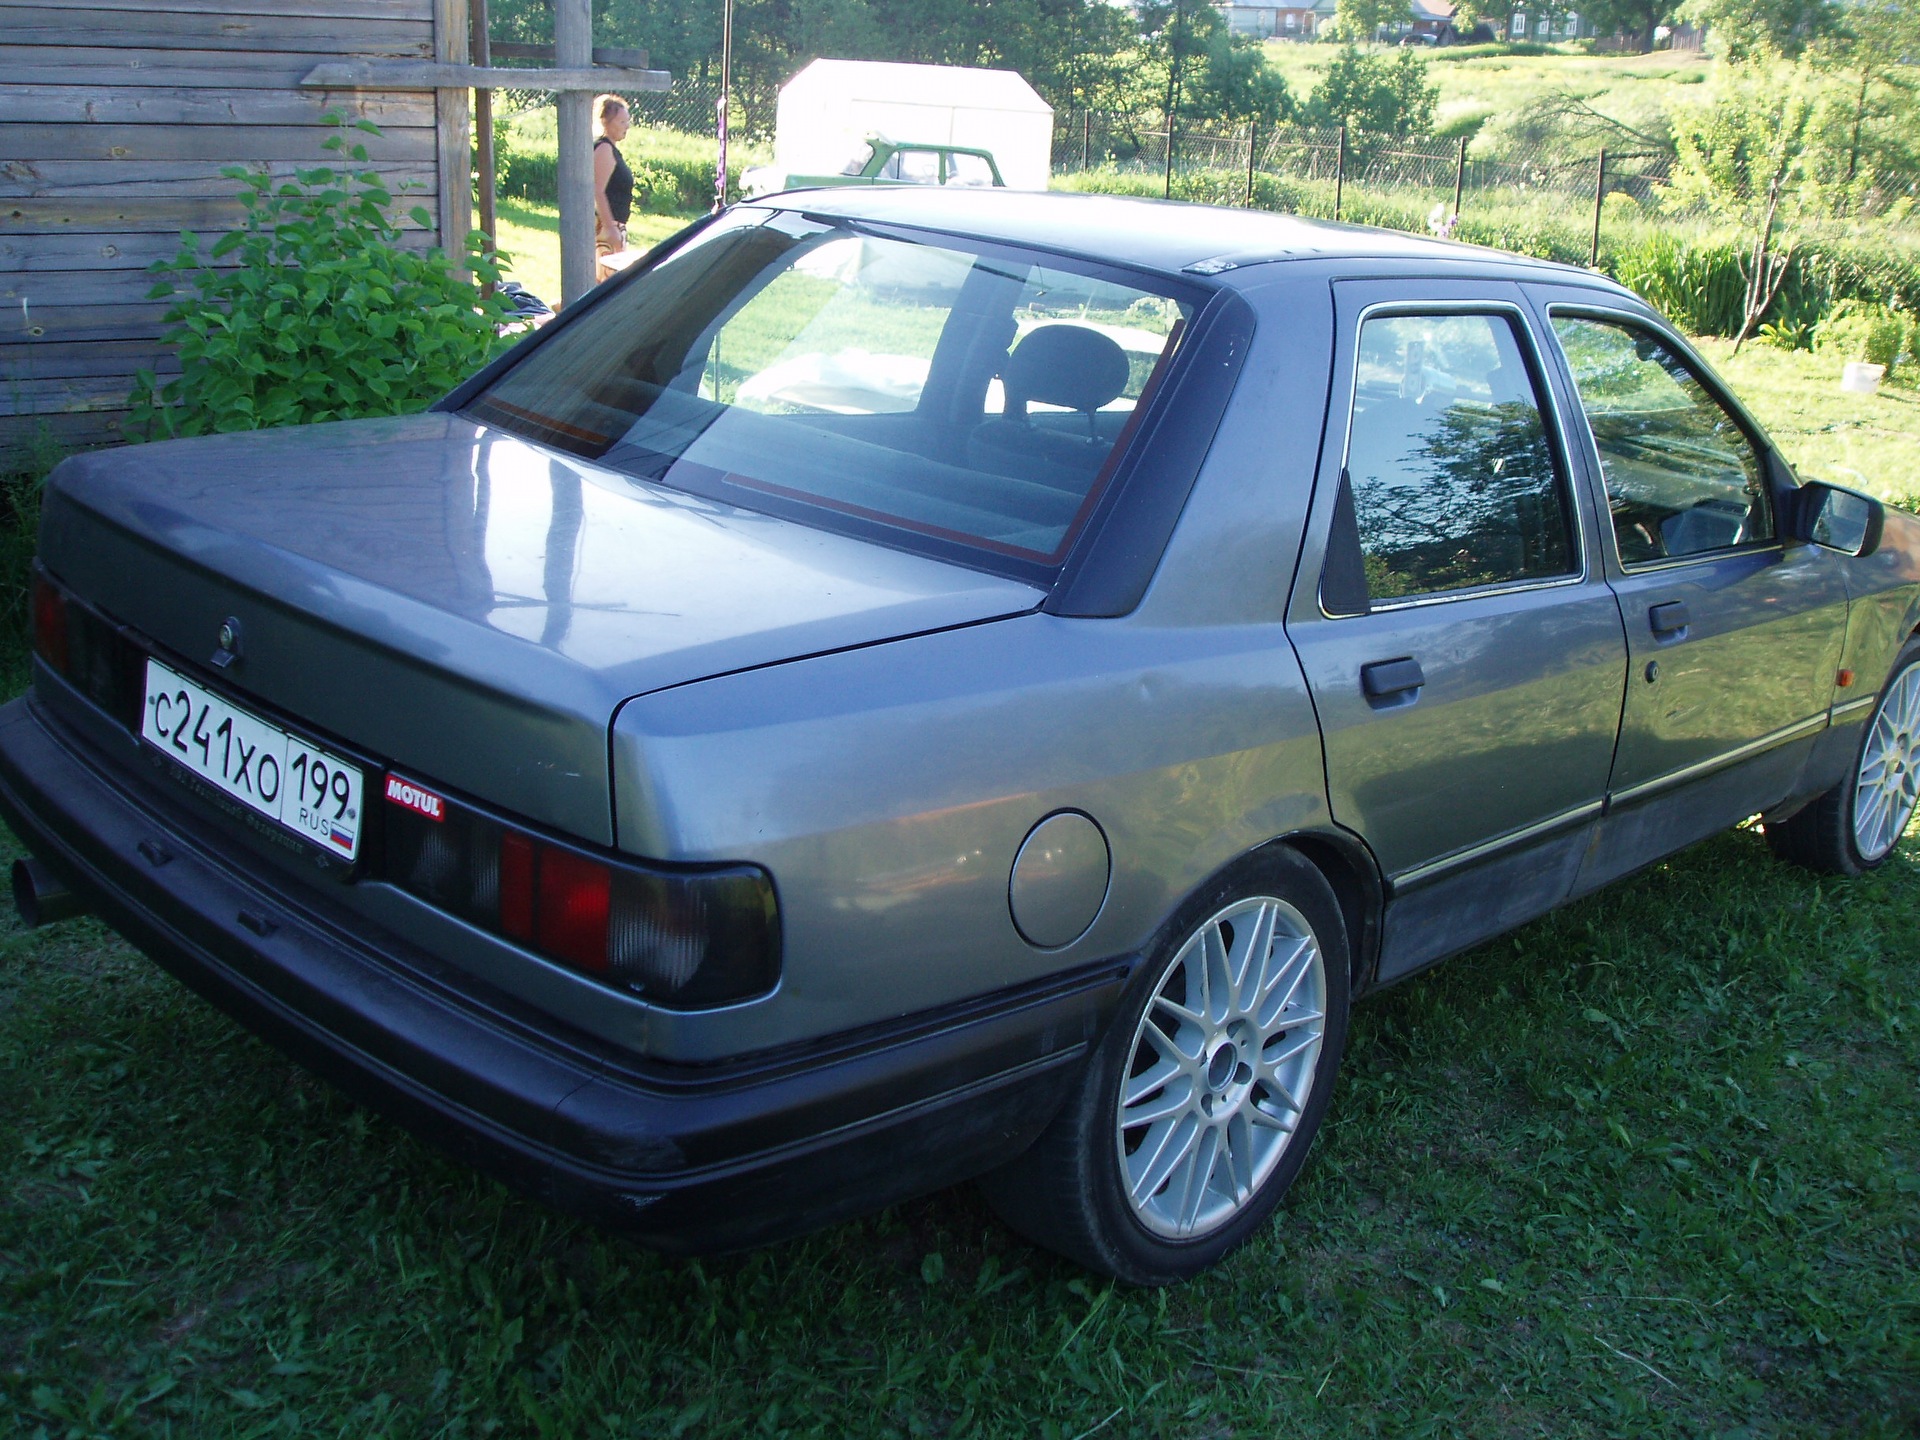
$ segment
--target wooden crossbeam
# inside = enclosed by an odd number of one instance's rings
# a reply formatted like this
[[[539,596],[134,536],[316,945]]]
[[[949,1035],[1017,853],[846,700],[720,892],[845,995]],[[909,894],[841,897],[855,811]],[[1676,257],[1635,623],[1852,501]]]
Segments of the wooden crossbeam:
[[[587,68],[517,69],[419,61],[355,61],[317,63],[300,81],[301,87],[345,90],[498,89],[507,88],[564,92],[663,92],[671,89],[672,75],[665,71],[596,66]]]
[[[591,52],[593,65],[642,70],[650,69],[650,52],[643,48],[609,47],[595,45]],[[555,46],[506,42],[491,42],[490,49],[493,56],[511,60],[556,61]]]

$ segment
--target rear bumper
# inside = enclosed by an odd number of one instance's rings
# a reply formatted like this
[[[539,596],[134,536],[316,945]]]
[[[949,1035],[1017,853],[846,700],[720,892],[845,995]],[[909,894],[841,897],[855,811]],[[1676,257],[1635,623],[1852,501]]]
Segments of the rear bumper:
[[[30,697],[0,708],[0,809],[23,843],[128,939],[187,984],[293,1058],[426,1140],[549,1205],[678,1251],[702,1251],[766,1243],[964,1179],[1018,1153],[1057,1111],[1118,996],[1127,966],[1106,964],[835,1040],[710,1067],[645,1062],[562,1025],[374,927],[316,886],[298,896],[223,833],[148,803],[139,787],[117,782],[113,766]]]

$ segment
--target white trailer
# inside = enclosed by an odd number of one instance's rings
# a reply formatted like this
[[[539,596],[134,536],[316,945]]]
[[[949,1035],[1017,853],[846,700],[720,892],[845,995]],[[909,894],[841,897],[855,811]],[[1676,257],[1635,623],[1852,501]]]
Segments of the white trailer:
[[[1053,110],[1024,79],[1014,71],[901,63],[822,59],[812,62],[781,89],[777,112],[774,167],[789,174],[830,174],[839,172],[873,134],[892,141],[969,146],[991,151],[1008,188],[1045,190],[1050,176]]]

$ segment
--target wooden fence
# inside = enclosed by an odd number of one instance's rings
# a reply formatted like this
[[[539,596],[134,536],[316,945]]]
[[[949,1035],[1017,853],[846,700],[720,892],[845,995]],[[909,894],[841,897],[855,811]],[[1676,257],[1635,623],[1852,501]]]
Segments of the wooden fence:
[[[170,362],[157,343],[164,303],[148,301],[148,263],[174,254],[183,228],[211,237],[240,220],[237,185],[220,170],[236,163],[284,174],[326,162],[322,117],[329,109],[377,123],[384,133],[364,136],[373,168],[437,218],[432,230],[410,230],[408,242],[427,245],[467,233],[471,205],[467,90],[315,89],[300,83],[317,64],[346,60],[464,62],[468,57],[467,0],[45,0],[38,4],[0,0],[0,454],[19,451],[41,434],[70,447],[118,438],[135,371],[145,366],[165,375]]]

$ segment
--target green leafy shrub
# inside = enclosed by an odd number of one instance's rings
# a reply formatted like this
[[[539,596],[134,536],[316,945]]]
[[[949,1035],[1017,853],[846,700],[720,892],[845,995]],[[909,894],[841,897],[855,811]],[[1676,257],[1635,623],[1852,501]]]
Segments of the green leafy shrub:
[[[42,425],[0,463],[0,685],[8,695],[17,694],[27,684],[31,635],[29,600],[32,561],[36,550],[41,496],[45,477],[66,454],[65,448]]]
[[[504,346],[497,327],[508,318],[507,305],[455,271],[444,252],[401,248],[401,232],[388,212],[394,198],[376,173],[320,167],[298,171],[288,184],[236,166],[223,172],[241,182],[246,219],[203,253],[199,237],[185,233],[178,254],[149,268],[161,277],[149,298],[178,297],[167,313],[164,340],[178,349],[183,373],[163,386],[147,371],[138,376],[130,428],[158,438],[417,411],[469,376]],[[469,236],[463,263],[484,281],[498,279],[499,265],[481,251],[478,231]],[[337,133],[323,147],[355,165],[366,164],[366,148]],[[424,227],[432,218],[422,206],[409,212]]]
[[[1813,347],[1816,353],[1842,360],[1862,361],[1894,368],[1910,349],[1912,327],[1908,316],[1886,306],[1843,302],[1813,330]]]

